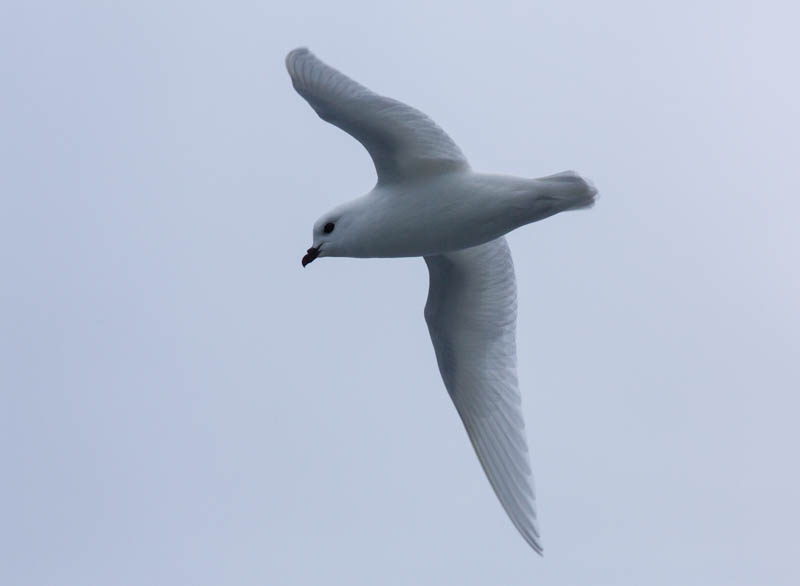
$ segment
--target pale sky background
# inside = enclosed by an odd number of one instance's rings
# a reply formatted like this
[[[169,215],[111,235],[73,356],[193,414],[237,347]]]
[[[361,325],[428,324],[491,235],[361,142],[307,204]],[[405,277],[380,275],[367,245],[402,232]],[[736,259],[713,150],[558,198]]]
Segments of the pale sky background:
[[[8,4],[0,16],[0,331],[0,583],[11,586],[271,585],[604,585],[793,586],[799,583],[800,245],[798,11],[791,2],[369,2],[32,2]],[[285,53],[302,44],[365,85],[425,110],[452,135],[478,170],[532,176],[577,168],[602,191],[597,207],[525,227],[509,236],[518,275],[520,373],[546,557],[535,556],[512,526],[489,488],[440,379],[422,314],[428,284],[423,260],[322,260],[300,269],[313,221],[330,207],[369,190],[375,175],[364,149],[344,133],[322,122],[293,90],[283,64]]]

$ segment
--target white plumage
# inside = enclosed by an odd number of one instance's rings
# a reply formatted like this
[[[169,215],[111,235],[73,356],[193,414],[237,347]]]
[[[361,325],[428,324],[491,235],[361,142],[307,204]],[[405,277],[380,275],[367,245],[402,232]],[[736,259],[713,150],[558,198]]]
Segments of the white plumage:
[[[563,211],[591,206],[597,192],[591,184],[572,171],[537,179],[529,179],[474,173],[456,143],[426,115],[396,100],[377,95],[319,60],[305,48],[291,51],[285,61],[294,86],[322,118],[350,134],[365,146],[375,165],[379,181],[372,191],[323,215],[314,225],[313,245],[303,259],[303,266],[322,256],[378,257],[423,256],[429,269],[430,283],[425,315],[443,382],[460,416],[487,477],[511,521],[534,550],[542,553],[516,367],[516,284],[512,259],[504,234],[520,226]]]
[[[374,162],[380,183],[414,178],[420,171],[430,167],[432,162],[445,168],[468,169],[469,165],[460,149],[445,132],[423,113],[396,100],[377,95],[319,60],[308,49],[300,48],[288,54],[286,62],[295,90],[303,96],[322,119],[344,130],[364,145]]]

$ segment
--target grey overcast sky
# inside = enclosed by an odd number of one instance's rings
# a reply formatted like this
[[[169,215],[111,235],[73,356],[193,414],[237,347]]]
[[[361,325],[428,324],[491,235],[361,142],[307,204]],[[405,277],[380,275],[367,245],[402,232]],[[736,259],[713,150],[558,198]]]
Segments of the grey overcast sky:
[[[272,585],[604,585],[793,586],[799,583],[798,444],[800,313],[798,8],[791,2],[273,2],[31,2],[7,4],[0,19],[0,275],[0,583],[11,586]],[[546,557],[538,558],[517,534],[493,496],[440,379],[422,315],[428,275],[421,259],[373,260],[325,259],[301,270],[314,219],[334,205],[369,190],[375,178],[369,158],[357,142],[319,119],[292,88],[282,62],[288,50],[303,45],[370,88],[423,109],[453,136],[478,170],[534,176],[575,168],[595,181],[602,198],[591,211],[561,215],[510,234],[520,291],[519,342],[520,373]]]

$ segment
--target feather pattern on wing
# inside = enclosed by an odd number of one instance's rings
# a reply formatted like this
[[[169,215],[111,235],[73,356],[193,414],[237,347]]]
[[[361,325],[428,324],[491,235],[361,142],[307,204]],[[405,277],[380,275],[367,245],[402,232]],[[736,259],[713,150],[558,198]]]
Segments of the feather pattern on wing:
[[[479,246],[450,253],[424,257],[431,277],[425,315],[442,377],[490,483],[514,525],[535,551],[542,552],[535,510],[535,501],[516,368],[516,284],[512,258],[504,237]]]
[[[290,51],[286,59],[286,66],[296,90],[308,102],[321,118],[345,131],[362,143],[372,157],[380,184],[444,172],[469,169],[468,162],[455,142],[425,114],[399,101],[378,95],[321,61],[305,47]]]

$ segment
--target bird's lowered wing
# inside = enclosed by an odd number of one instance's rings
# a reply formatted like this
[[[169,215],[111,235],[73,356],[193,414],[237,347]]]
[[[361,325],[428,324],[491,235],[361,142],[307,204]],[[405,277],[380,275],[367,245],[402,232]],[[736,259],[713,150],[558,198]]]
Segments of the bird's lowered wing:
[[[321,61],[306,48],[298,48],[287,54],[286,65],[296,91],[308,102],[321,118],[345,131],[362,143],[372,157],[380,183],[388,183],[422,175],[469,168],[467,161],[459,148],[445,132],[423,113],[396,100],[378,95]]]
[[[516,287],[513,263],[505,237],[476,247],[445,254],[425,257],[431,278],[425,315],[442,378],[464,424],[475,451],[494,490],[512,522],[534,550],[542,552],[536,518],[535,503],[516,368]]]

